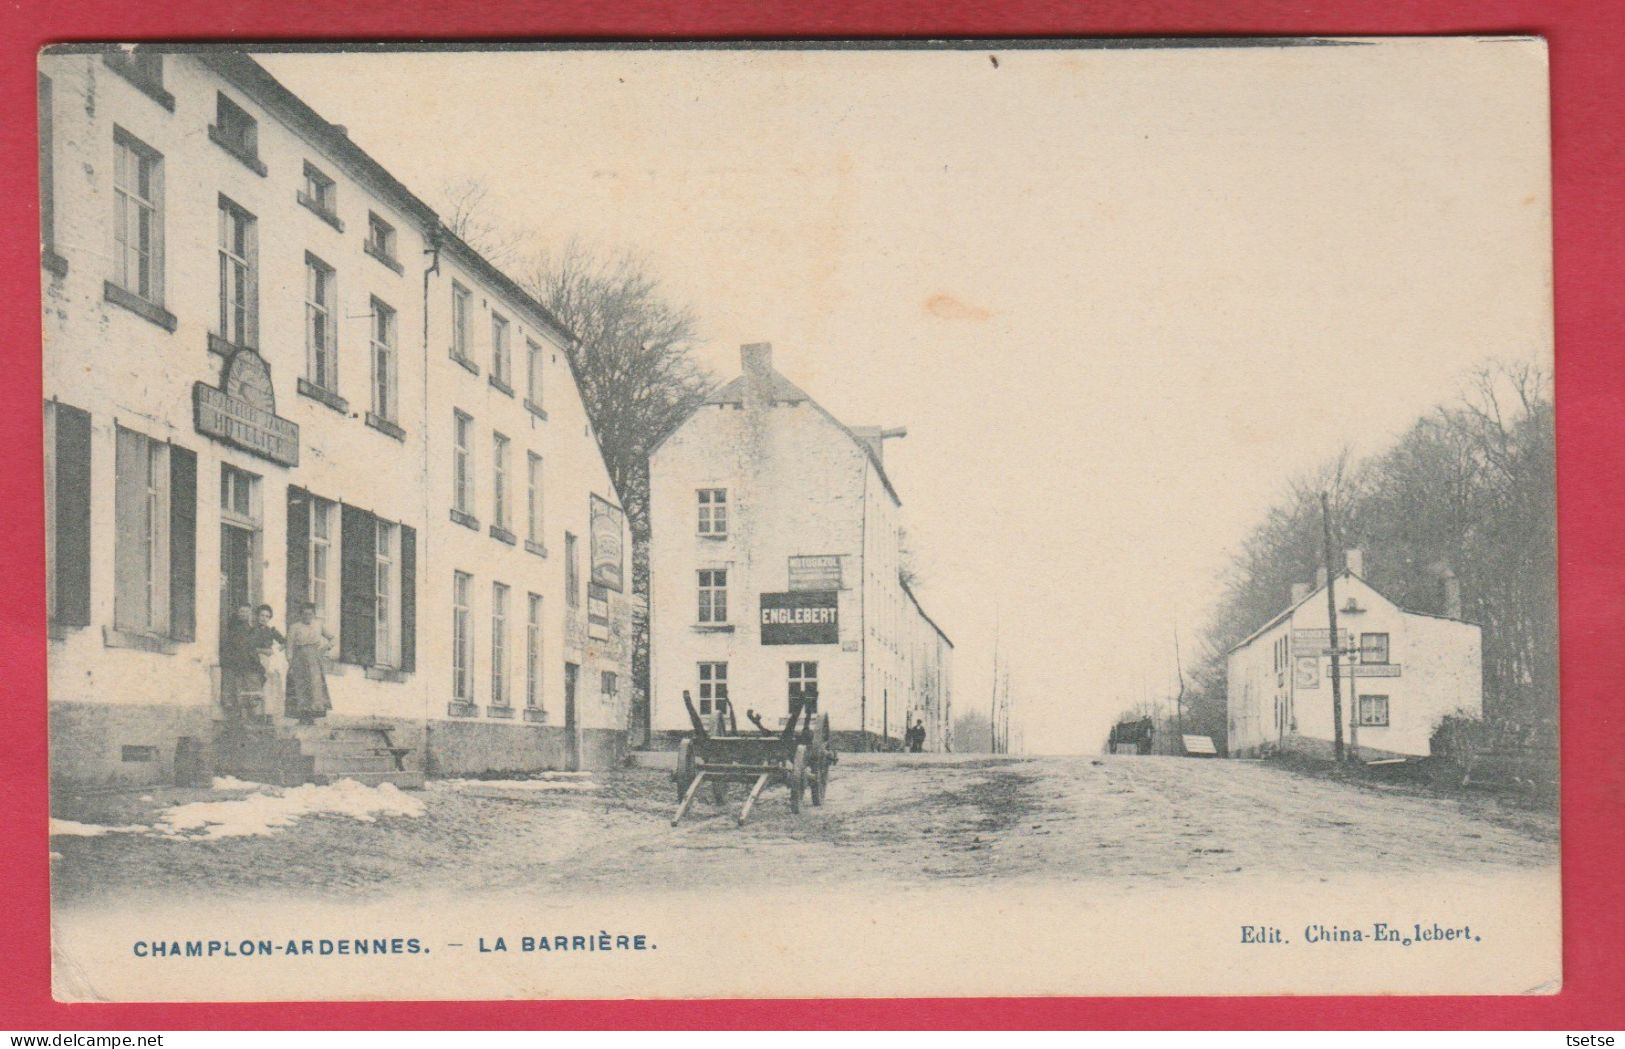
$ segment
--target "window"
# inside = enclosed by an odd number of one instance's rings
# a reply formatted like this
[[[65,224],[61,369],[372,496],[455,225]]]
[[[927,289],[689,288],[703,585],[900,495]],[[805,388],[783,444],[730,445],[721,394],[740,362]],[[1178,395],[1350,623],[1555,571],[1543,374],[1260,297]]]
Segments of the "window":
[[[173,98],[163,87],[163,55],[145,47],[138,46],[108,52],[103,56],[107,65],[145,93],[170,110],[175,106]]]
[[[728,664],[724,662],[700,662],[698,666],[698,712],[703,715],[711,714],[723,708],[718,701],[726,701],[728,697]]]
[[[574,534],[567,532],[564,539],[565,578],[566,602],[568,608],[580,608],[580,577],[578,561],[577,539]]]
[[[1387,664],[1389,660],[1389,635],[1385,633],[1362,633],[1360,645],[1360,663],[1365,664]]]
[[[115,128],[114,202],[115,206],[115,263],[114,284],[150,304],[161,305],[163,298],[162,260],[162,184],[160,155],[119,128]]]
[[[258,523],[256,482],[258,477],[228,464],[222,464],[221,507],[224,516],[233,517],[246,522]]]
[[[223,94],[218,94],[216,121],[209,129],[210,138],[259,174],[265,175],[264,165],[259,162],[257,151],[257,121],[242,108]]]
[[[325,623],[332,624],[337,622],[332,601],[332,573],[335,562],[333,547],[335,504],[328,500],[312,496],[309,500],[309,522],[307,548],[307,572],[306,599],[316,606],[316,617]]]
[[[618,673],[610,671],[601,671],[601,695],[607,699],[612,699],[618,696]]]
[[[698,571],[698,622],[702,624],[719,624],[727,622],[727,571],[722,569],[703,569]]]
[[[541,631],[543,600],[539,594],[528,594],[525,661],[526,669],[526,707],[538,710],[542,708],[542,694],[541,671],[542,664]]]
[[[1381,695],[1359,695],[1359,717],[1358,724],[1362,727],[1385,727],[1389,725],[1389,697]]]
[[[509,705],[506,674],[507,640],[506,630],[509,587],[500,583],[493,583],[491,637],[492,655],[490,704],[494,706],[505,707]]]
[[[471,305],[471,296],[468,289],[453,281],[451,312],[452,336],[451,356],[461,361],[470,363],[469,344],[469,325]]]
[[[817,713],[818,698],[817,663],[808,661],[793,661],[788,664],[788,700],[792,711],[798,700],[805,706],[810,706],[810,713]]]
[[[509,516],[507,483],[509,439],[503,434],[493,432],[493,526],[506,531],[508,524]]]
[[[371,301],[372,412],[378,419],[393,423],[398,420],[398,373],[396,355],[396,311],[375,297]]]
[[[307,346],[307,379],[312,385],[333,393],[337,392],[337,353],[336,340],[337,322],[335,306],[335,271],[312,254],[306,253],[306,268],[305,334]]]
[[[218,214],[219,290],[219,337],[235,346],[255,346],[257,333],[257,286],[255,228],[255,218],[225,198],[220,197]]]
[[[416,645],[416,529],[392,522],[358,506],[346,502],[339,507],[338,548],[341,564],[336,605],[339,619],[339,659],[352,665],[400,672],[382,675],[381,680],[398,682],[415,669]],[[290,514],[290,529],[299,526],[299,520]]]
[[[533,452],[527,452],[527,542],[538,548],[542,547],[544,526],[543,513],[543,458]]]
[[[720,537],[727,535],[727,494],[725,489],[700,489],[698,493],[698,531],[700,535]]]
[[[396,259],[396,232],[394,227],[375,213],[369,211],[368,220],[368,229],[364,247],[364,251],[399,271],[399,264]]]
[[[459,571],[454,573],[453,602],[453,693],[456,703],[473,704],[473,643],[471,599],[473,576]]]
[[[460,411],[454,411],[454,508],[457,512],[472,517],[474,496],[472,451],[473,421],[472,417]]]
[[[304,176],[304,185],[297,195],[299,202],[325,219],[332,221],[336,216],[336,186],[334,181],[313,165],[306,161],[303,168]]]
[[[374,601],[374,664],[383,667],[395,667],[399,660],[395,594],[399,593],[397,543],[398,526],[390,522],[378,520],[376,530],[376,541]]]
[[[177,637],[189,635],[193,579],[195,575],[195,455],[127,429],[116,429],[115,500],[115,588],[114,625],[118,630]]]
[[[492,324],[492,337],[491,381],[506,389],[510,387],[509,336],[509,322],[501,316],[493,312],[491,316]]]
[[[527,375],[526,400],[529,407],[539,411],[543,404],[543,385],[545,354],[542,346],[533,340],[526,339]]]

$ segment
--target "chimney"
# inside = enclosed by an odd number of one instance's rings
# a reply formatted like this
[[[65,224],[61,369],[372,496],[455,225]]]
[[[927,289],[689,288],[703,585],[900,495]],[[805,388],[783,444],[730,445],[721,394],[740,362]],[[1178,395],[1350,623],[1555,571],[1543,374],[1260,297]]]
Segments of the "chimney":
[[[1321,566],[1316,569],[1315,584],[1315,589],[1319,589],[1325,587],[1328,581],[1327,571],[1325,567]]]
[[[1363,577],[1364,573],[1363,564],[1363,551],[1359,549],[1350,549],[1345,552],[1345,563],[1348,571]]]
[[[1310,594],[1310,586],[1306,583],[1294,583],[1291,587],[1291,604],[1294,606],[1304,601]]]
[[[856,426],[850,428],[855,436],[864,442],[878,462],[883,462],[884,442],[889,439],[907,437],[907,429],[902,427],[889,429],[877,426]]]
[[[766,405],[772,403],[773,375],[771,343],[749,343],[741,346],[741,364],[744,383],[744,400],[746,407]]]

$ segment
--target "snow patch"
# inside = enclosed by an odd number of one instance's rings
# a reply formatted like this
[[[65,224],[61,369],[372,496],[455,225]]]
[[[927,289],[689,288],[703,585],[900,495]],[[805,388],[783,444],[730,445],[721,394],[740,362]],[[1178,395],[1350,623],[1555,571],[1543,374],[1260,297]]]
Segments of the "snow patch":
[[[174,806],[159,815],[153,829],[171,839],[267,836],[295,824],[303,816],[335,815],[372,823],[379,816],[421,817],[426,812],[423,801],[405,794],[388,782],[372,788],[348,778],[329,785],[308,784],[281,790],[257,784],[245,784],[259,789],[245,797],[218,801],[201,801]]]
[[[152,829],[143,825],[108,826],[82,823],[53,817],[50,821],[49,836],[79,836],[92,837],[112,833],[147,833]]]
[[[266,785],[255,782],[241,780],[228,775],[213,777],[210,787],[215,790],[235,790],[244,789],[257,790]],[[152,800],[148,798],[142,800]]]

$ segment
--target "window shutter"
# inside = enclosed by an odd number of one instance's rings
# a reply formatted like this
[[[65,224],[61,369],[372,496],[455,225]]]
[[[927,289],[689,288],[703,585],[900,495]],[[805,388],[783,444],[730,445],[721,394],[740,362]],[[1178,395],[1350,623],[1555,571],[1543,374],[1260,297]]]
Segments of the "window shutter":
[[[171,444],[169,458],[170,490],[170,637],[180,640],[194,640],[196,629],[196,530],[197,508],[196,456],[191,450]]]
[[[259,340],[258,310],[259,302],[259,284],[257,238],[258,221],[252,218],[248,220],[245,235],[245,253],[247,265],[246,317],[243,337],[246,345],[257,349],[260,345]]]
[[[341,540],[340,659],[345,662],[366,666],[372,665],[375,658],[375,631],[377,539],[377,524],[373,514],[345,503],[342,508]]]
[[[146,607],[146,499],[147,441],[144,436],[122,428],[116,428],[115,499],[115,596],[114,625],[119,630],[144,631],[149,627],[144,618]]]
[[[416,567],[415,530],[403,523],[400,527],[400,669],[404,672],[415,671],[415,625],[416,615],[415,582]]]
[[[91,425],[89,412],[58,402],[55,407],[56,432],[55,479],[56,488],[55,551],[55,621],[61,625],[84,626],[90,623],[90,556]]]
[[[310,493],[301,487],[289,485],[287,497],[287,544],[285,608],[286,622],[294,622],[301,604],[310,599],[308,587],[309,559]]]

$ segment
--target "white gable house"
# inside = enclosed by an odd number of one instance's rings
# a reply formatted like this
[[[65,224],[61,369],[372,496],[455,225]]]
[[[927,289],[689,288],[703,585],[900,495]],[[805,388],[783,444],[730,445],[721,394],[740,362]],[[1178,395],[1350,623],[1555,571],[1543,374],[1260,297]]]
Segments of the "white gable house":
[[[1455,618],[1407,611],[1386,598],[1354,571],[1346,568],[1332,582],[1336,602],[1344,743],[1363,759],[1430,756],[1430,739],[1440,720],[1447,715],[1482,716],[1481,629]],[[1295,588],[1292,604],[1227,653],[1228,754],[1234,758],[1283,751],[1331,755],[1334,743],[1333,694],[1326,586]]]

